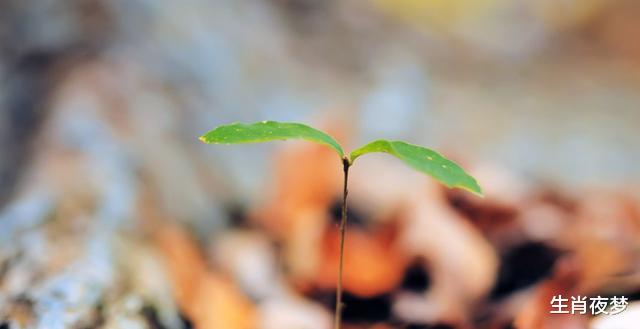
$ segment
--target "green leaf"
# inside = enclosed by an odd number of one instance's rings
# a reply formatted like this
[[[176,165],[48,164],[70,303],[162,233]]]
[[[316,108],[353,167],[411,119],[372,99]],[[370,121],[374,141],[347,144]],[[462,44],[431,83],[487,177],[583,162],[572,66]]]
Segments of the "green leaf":
[[[326,145],[330,147],[338,153],[341,158],[344,157],[344,152],[341,146],[329,135],[316,129],[303,124],[296,123],[269,121],[261,121],[261,122],[250,124],[235,123],[220,126],[208,132],[200,137],[201,141],[211,144],[228,144],[251,143],[265,142],[277,140],[300,139]]]
[[[378,152],[388,153],[398,158],[411,167],[419,171],[429,175],[450,188],[460,188],[471,192],[482,197],[482,191],[476,180],[455,163],[433,150],[401,141],[377,140],[355,150],[350,153],[350,160],[352,164],[359,156],[369,153]]]

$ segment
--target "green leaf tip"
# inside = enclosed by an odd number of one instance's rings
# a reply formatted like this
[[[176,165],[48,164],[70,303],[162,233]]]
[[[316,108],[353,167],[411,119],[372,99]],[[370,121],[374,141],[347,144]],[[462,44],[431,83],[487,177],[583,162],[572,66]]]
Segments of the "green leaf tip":
[[[344,151],[338,142],[332,137],[321,131],[306,125],[300,123],[288,122],[265,121],[250,124],[236,123],[219,126],[199,137],[202,142],[209,144],[230,144],[253,143],[265,142],[279,140],[301,139],[321,144],[328,146],[338,153],[341,158],[344,157]]]
[[[351,164],[360,156],[368,153],[381,152],[390,154],[400,159],[406,164],[416,170],[426,174],[437,180],[449,188],[458,188],[466,190],[478,196],[483,197],[482,190],[475,178],[465,172],[459,165],[433,150],[416,145],[400,141],[376,140],[357,149],[351,152],[349,156]]]

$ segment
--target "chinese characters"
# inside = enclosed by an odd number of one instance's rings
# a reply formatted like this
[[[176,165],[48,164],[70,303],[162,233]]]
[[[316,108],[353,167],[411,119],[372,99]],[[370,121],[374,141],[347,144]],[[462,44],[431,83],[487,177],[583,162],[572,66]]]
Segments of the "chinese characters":
[[[550,314],[587,314],[588,311],[592,315],[601,315],[599,314],[614,315],[619,314],[625,310],[628,304],[628,298],[623,296],[604,297],[600,296],[595,297],[577,296],[572,296],[568,298],[561,295],[554,295],[550,301],[551,307]]]

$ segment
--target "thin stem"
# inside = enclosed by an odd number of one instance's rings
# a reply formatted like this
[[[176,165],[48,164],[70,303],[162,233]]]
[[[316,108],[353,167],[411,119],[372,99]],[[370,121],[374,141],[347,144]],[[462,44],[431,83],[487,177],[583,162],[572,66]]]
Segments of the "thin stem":
[[[349,168],[351,164],[348,158],[344,156],[343,161],[344,182],[343,187],[342,214],[340,225],[340,237],[339,260],[339,268],[336,292],[336,303],[334,321],[334,329],[341,329],[341,317],[343,305],[342,304],[342,286],[343,268],[344,246],[347,218],[347,211],[348,179]]]

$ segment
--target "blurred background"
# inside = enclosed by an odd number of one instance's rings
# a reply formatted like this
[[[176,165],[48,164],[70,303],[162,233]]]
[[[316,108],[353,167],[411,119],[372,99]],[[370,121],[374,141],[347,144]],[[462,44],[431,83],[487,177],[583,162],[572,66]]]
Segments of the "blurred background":
[[[375,138],[403,139],[440,150],[476,175],[487,196],[482,199],[446,189],[385,155],[369,155],[352,169],[346,260],[344,328],[637,329],[640,317],[640,4],[634,0],[349,0],[187,1],[5,0],[0,3],[0,328],[72,328],[331,329],[335,294],[341,169],[339,159],[322,147],[296,142],[228,147],[201,144],[196,137],[221,123],[267,120],[300,121],[325,129],[350,149]],[[617,315],[549,315],[551,297],[560,294],[567,296],[628,296],[627,311]]]

